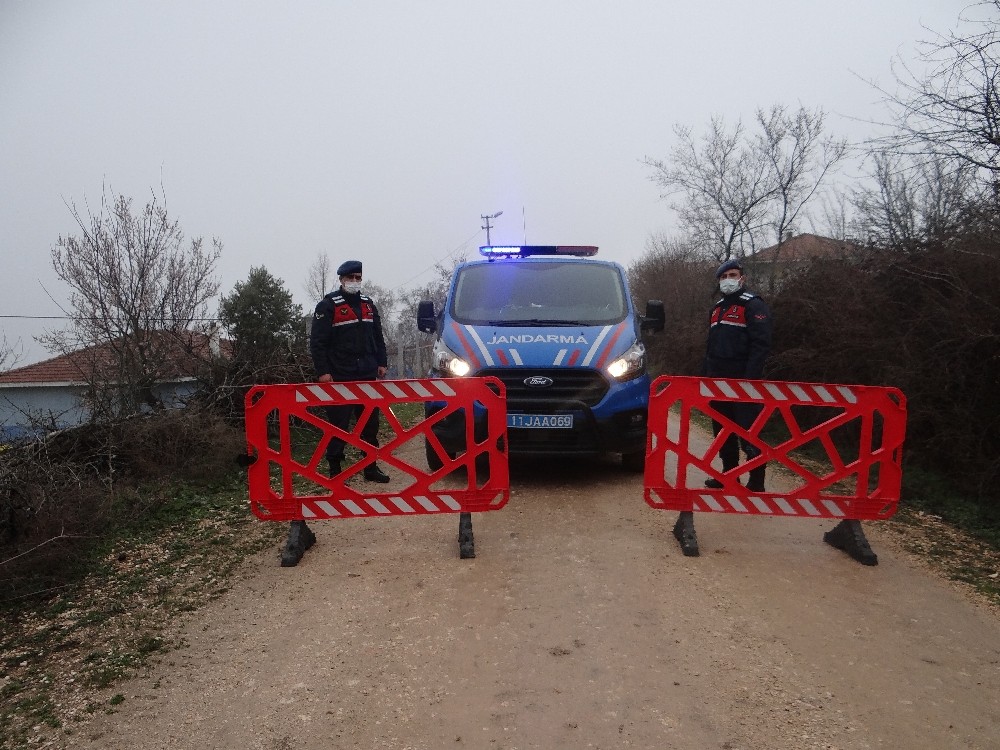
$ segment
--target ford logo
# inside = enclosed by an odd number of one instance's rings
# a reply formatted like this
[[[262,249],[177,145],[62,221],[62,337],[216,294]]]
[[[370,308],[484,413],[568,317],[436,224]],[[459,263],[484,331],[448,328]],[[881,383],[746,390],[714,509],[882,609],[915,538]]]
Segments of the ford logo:
[[[535,375],[524,379],[524,384],[529,387],[534,388],[550,387],[554,382],[552,378],[545,376],[539,376]]]

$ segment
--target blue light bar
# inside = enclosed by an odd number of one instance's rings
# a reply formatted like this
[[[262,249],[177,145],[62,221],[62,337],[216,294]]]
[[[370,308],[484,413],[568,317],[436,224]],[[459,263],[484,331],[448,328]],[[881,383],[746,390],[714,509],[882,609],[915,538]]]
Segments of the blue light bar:
[[[482,255],[488,257],[505,257],[520,256],[522,253],[522,247],[518,246],[480,246],[479,250]]]
[[[479,246],[480,254],[487,257],[523,257],[545,255],[571,255],[583,257],[595,256],[598,251],[598,246],[567,246]]]

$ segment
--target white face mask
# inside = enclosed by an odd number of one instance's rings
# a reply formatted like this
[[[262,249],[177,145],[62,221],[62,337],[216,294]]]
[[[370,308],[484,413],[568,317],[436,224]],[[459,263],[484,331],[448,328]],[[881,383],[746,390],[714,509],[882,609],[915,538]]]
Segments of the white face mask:
[[[722,294],[727,296],[734,293],[739,290],[741,284],[740,279],[727,278],[719,280],[719,287]]]
[[[358,281],[347,281],[343,283],[344,291],[351,294],[356,294],[360,292],[362,288],[362,282]]]

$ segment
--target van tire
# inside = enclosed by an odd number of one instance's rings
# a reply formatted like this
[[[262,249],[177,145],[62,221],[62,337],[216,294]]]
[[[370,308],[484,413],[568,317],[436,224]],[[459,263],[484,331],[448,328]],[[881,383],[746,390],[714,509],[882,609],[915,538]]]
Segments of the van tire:
[[[622,454],[622,466],[624,470],[635,473],[640,473],[644,472],[645,464],[645,450],[641,451]]]

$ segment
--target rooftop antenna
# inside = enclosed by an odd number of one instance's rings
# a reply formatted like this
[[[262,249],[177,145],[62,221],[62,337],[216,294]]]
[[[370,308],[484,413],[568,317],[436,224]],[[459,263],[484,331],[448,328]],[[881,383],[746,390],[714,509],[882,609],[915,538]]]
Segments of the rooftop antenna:
[[[522,204],[522,223],[524,240],[522,244],[527,245],[526,226],[526,221],[525,208]]]
[[[491,230],[490,219],[497,219],[503,212],[502,210],[490,215],[481,215],[481,218],[485,223],[482,228],[486,230],[486,242],[487,246],[491,246],[490,235],[490,228]]]

